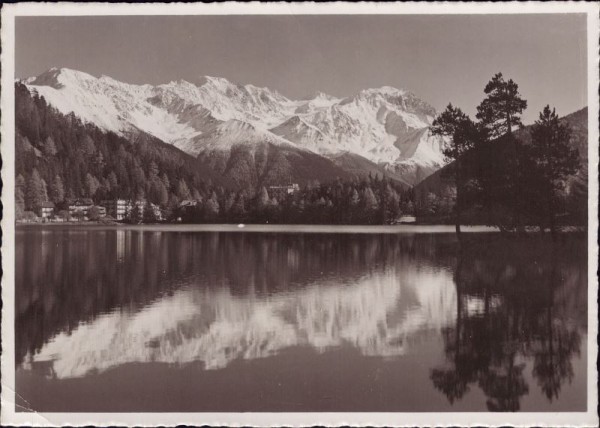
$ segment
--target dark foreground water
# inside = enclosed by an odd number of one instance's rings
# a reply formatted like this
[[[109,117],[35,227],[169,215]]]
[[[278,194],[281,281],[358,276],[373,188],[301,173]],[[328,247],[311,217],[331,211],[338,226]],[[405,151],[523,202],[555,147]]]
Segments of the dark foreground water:
[[[52,412],[195,411],[578,411],[586,410],[587,254],[585,239],[570,236],[558,245],[539,237],[507,242],[495,233],[470,233],[468,244],[460,252],[453,234],[337,234],[213,232],[37,227],[16,230],[16,322],[17,392],[21,409]]]

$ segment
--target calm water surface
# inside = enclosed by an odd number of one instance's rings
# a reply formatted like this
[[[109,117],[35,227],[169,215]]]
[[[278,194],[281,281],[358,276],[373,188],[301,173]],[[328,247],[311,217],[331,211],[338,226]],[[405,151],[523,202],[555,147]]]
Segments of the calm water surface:
[[[471,233],[461,252],[451,233],[389,234],[337,234],[230,232],[33,227],[16,229],[16,330],[17,390],[23,410],[55,412],[190,411],[578,411],[586,410],[587,254],[585,239],[571,236],[556,245],[539,236],[513,242],[491,233]]]

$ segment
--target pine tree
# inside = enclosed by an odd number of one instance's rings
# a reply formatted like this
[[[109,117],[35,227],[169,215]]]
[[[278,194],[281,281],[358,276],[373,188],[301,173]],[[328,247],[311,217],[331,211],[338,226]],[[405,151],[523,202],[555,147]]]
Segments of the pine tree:
[[[114,196],[119,196],[118,193],[119,184],[118,183],[117,177],[114,171],[111,171],[108,176],[108,181],[110,189]]]
[[[56,203],[60,203],[64,200],[65,196],[65,192],[63,182],[60,176],[57,174],[52,182],[50,189],[50,196],[52,201]]]
[[[37,169],[34,168],[32,172],[28,182],[26,191],[25,200],[26,209],[31,211],[38,212],[42,203],[45,201],[44,186],[43,182]]]
[[[426,212],[430,215],[435,215],[438,211],[440,202],[438,196],[431,192],[430,191],[427,195],[425,203],[425,208]]]
[[[399,206],[400,199],[398,194],[388,183],[385,188],[381,199],[382,199],[381,207],[382,211],[382,223],[388,223],[396,219],[400,213]]]
[[[229,218],[231,218],[232,214],[232,210],[234,205],[236,196],[234,192],[229,192],[226,199],[222,209],[224,214]]]
[[[96,153],[96,148],[94,140],[87,134],[85,134],[81,142],[81,147],[80,148],[83,154],[87,157],[91,156]]]
[[[45,180],[43,178],[42,181],[42,200],[43,202],[47,202],[49,200],[48,193],[48,186]]]
[[[214,220],[218,217],[219,213],[219,208],[220,210],[218,199],[216,193],[213,191],[210,197],[205,201],[204,206],[204,210],[205,218],[210,221]]]
[[[350,204],[352,207],[356,207],[359,203],[360,202],[360,198],[358,192],[354,187],[350,195]]]
[[[171,184],[168,175],[165,173],[164,172],[161,176],[161,180],[167,191],[168,192],[170,193],[171,189]]]
[[[159,169],[156,163],[157,162],[151,161],[149,166],[148,169],[148,179],[151,180],[158,178]]]
[[[362,201],[363,216],[367,223],[374,223],[376,213],[378,209],[378,202],[376,197],[373,191],[370,186],[366,187],[362,194],[361,203]]]
[[[484,151],[482,158],[477,160],[480,164],[478,179],[483,188],[484,204],[486,206],[491,223],[496,224],[503,230],[514,226],[520,232],[524,231],[524,212],[523,206],[526,198],[523,192],[525,188],[524,177],[526,161],[521,141],[512,133],[514,126],[522,126],[520,116],[527,106],[527,101],[522,98],[518,91],[518,86],[512,79],[505,81],[501,73],[497,73],[487,85],[484,90],[486,97],[477,108],[477,116],[481,124],[481,130],[486,133],[486,140],[502,143],[502,149]],[[497,215],[504,210],[506,215]]]
[[[53,156],[57,153],[57,149],[54,141],[49,135],[44,142],[42,149],[45,155],[49,156]]]
[[[243,192],[239,192],[231,209],[231,211],[233,216],[236,221],[243,221],[246,215],[245,198]]]
[[[567,177],[576,173],[579,165],[579,157],[577,149],[572,148],[569,144],[572,132],[567,124],[562,124],[554,108],[551,110],[548,104],[539,115],[539,119],[534,124],[531,131],[532,141],[528,149],[528,154],[534,163],[536,172],[540,180],[540,187],[539,192],[543,195],[545,208],[543,212],[547,214],[553,236],[556,237],[556,230],[555,221],[557,200],[559,191],[563,190],[565,186],[565,181]]]
[[[156,178],[156,179],[152,181],[151,186],[151,199],[158,204],[163,207],[167,205],[168,201],[168,193],[161,179]]]
[[[257,196],[257,207],[259,210],[263,210],[268,206],[270,201],[268,192],[264,186],[262,186]]]
[[[454,161],[452,168],[454,175],[456,189],[455,222],[456,232],[460,239],[461,227],[461,214],[463,210],[463,195],[465,191],[465,185],[468,178],[465,166],[465,155],[485,139],[483,131],[459,108],[456,108],[450,103],[446,108],[433,122],[431,129],[433,135],[439,135],[446,138],[446,143],[443,149],[443,153],[448,161]]]
[[[104,167],[106,164],[102,152],[98,151],[95,155],[92,162],[97,171],[101,171]]]
[[[86,193],[88,197],[93,198],[100,185],[99,181],[91,174],[87,172],[85,182],[86,189]]]
[[[202,197],[199,191],[195,188],[193,188],[191,192],[192,198],[193,200],[198,201],[202,201],[203,198]]]
[[[527,106],[527,101],[522,99],[518,91],[518,86],[511,78],[507,81],[504,80],[502,73],[497,73],[487,84],[484,91],[487,96],[480,104],[477,108],[477,117],[489,132],[492,138],[497,138],[505,134],[512,134],[513,127],[521,125],[520,115]]]
[[[185,179],[181,178],[178,182],[177,187],[177,192],[176,190],[177,197],[181,200],[191,199],[191,194],[186,182],[185,183]]]

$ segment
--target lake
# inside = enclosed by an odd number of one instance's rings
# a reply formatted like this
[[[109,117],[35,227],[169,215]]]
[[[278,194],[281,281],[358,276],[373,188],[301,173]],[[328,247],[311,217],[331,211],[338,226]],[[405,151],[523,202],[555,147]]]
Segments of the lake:
[[[556,244],[541,235],[509,240],[496,233],[469,233],[462,248],[449,228],[424,231],[409,225],[402,229],[348,228],[327,227],[331,233],[309,233],[305,230],[236,230],[235,226],[146,228],[33,226],[16,228],[16,387],[21,411],[68,412],[173,412],[312,411],[316,412],[529,411],[585,411],[587,382],[587,245],[584,236],[568,235]]]

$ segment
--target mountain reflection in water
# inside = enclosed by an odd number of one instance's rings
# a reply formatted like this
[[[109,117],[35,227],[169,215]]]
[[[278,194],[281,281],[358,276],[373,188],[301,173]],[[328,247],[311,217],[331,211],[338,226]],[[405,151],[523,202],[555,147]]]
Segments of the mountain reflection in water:
[[[53,230],[25,229],[17,232],[16,308],[17,356],[18,372],[31,374],[50,383],[99,376],[126,365],[166,363],[165,370],[182,370],[194,363],[217,376],[235,362],[267,359],[275,361],[281,353],[307,348],[318,354],[355,351],[365,362],[379,360],[381,365],[403,363],[402,370],[410,370],[408,356],[421,353],[425,343],[441,343],[429,357],[428,376],[418,380],[444,395],[450,410],[475,388],[484,394],[483,406],[492,411],[518,411],[525,396],[537,394],[550,403],[560,401],[562,386],[574,381],[574,362],[584,365],[587,310],[586,248],[584,240],[573,238],[556,245],[537,237],[522,241],[506,241],[493,234],[475,234],[461,251],[452,235],[349,235],[149,232],[126,230]],[[585,407],[585,393],[572,401],[574,411]],[[311,371],[309,362],[302,370]]]

